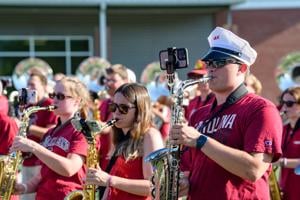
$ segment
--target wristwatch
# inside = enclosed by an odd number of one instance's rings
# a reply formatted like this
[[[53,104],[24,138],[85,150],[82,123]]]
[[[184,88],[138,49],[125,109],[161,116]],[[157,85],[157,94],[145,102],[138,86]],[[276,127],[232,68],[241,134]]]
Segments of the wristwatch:
[[[207,141],[207,136],[203,135],[199,135],[201,136],[196,140],[196,147],[197,149],[201,149]]]

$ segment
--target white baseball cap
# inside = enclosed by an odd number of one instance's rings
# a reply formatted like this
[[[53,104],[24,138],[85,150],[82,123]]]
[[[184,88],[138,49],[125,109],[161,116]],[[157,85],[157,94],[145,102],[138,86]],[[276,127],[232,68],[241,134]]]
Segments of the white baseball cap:
[[[211,33],[208,38],[208,40],[210,48],[208,52],[202,59],[203,61],[214,60],[226,59],[231,57],[236,59],[250,66],[255,62],[257,56],[257,52],[252,48],[248,42],[230,31],[221,27],[216,27]]]

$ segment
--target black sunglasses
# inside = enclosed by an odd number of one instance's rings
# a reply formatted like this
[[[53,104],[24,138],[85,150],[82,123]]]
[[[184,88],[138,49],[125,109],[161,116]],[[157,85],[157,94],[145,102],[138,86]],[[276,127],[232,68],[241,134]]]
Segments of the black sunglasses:
[[[66,98],[73,98],[70,96],[65,95],[62,93],[49,93],[49,97],[52,99],[54,99],[56,96],[57,99],[62,101],[63,100]]]
[[[114,112],[118,109],[121,114],[127,114],[129,110],[129,109],[136,108],[135,106],[129,106],[125,104],[121,104],[111,103],[109,105],[109,110],[110,112]]]
[[[283,101],[282,99],[281,104],[281,105],[285,105],[284,104],[288,107],[292,107],[293,105],[297,103],[298,102],[292,101]]]
[[[228,64],[237,64],[241,65],[243,63],[241,62],[240,62],[234,59],[224,59],[222,60],[213,60],[205,61],[206,65],[209,67],[217,69],[217,68],[221,68]]]

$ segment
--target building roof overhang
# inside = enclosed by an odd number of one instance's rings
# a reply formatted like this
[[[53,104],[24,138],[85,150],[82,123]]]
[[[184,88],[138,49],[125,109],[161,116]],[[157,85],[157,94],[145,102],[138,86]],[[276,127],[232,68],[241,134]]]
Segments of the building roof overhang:
[[[85,6],[83,7],[92,6],[90,7],[98,6],[102,4],[113,7],[143,7],[147,6],[156,7],[166,7],[191,6],[229,6],[234,5],[245,2],[245,0],[50,0],[52,1],[46,0],[0,0],[0,5],[5,6],[59,6],[63,7],[68,6]]]

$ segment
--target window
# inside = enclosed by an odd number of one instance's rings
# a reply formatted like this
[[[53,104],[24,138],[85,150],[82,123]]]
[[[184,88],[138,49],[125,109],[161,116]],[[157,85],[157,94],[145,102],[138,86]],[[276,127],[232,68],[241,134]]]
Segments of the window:
[[[35,57],[40,58],[44,60],[49,63],[52,68],[54,73],[62,72],[68,75],[73,74],[76,70],[81,61],[90,56],[93,56],[94,52],[93,47],[93,38],[90,36],[0,36],[0,76],[11,76],[17,63],[26,58],[31,57]]]

